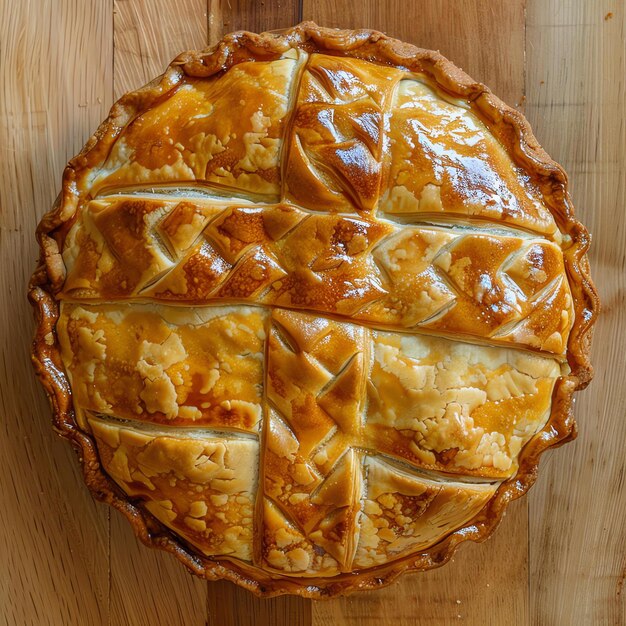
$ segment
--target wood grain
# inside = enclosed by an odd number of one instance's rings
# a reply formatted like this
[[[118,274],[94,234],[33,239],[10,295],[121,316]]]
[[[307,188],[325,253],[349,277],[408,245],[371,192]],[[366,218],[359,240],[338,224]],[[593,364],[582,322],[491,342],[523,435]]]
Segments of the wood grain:
[[[0,303],[1,334],[0,412],[0,624],[12,625],[107,624],[108,618],[108,509],[95,504],[85,488],[76,458],[69,445],[58,439],[51,430],[50,409],[43,392],[34,378],[28,354],[33,330],[31,308],[26,299],[26,286],[38,255],[33,234],[37,222],[52,203],[58,191],[61,174],[67,160],[78,151],[111,105],[112,14],[100,0],[79,0],[60,3],[51,1],[0,3],[0,90],[0,145],[3,149],[0,164]]]
[[[208,25],[206,0],[147,0],[139,2],[135,0],[114,0],[114,53],[113,57],[115,98],[117,99],[127,92],[138,88],[162,73],[170,62],[181,52],[186,49],[201,49],[207,46],[207,29]]]
[[[305,599],[287,596],[265,599],[260,599],[228,582],[209,582],[208,599],[208,619],[207,626],[258,626],[273,625],[310,626],[312,622],[311,613],[312,601]]]
[[[577,214],[594,235],[590,258],[604,307],[594,338],[595,381],[578,399],[576,410],[580,436],[572,446],[553,452],[541,468],[538,486],[530,495],[530,555],[532,623],[537,624],[626,624],[626,527],[625,523],[626,499],[625,479],[626,403],[625,378],[626,330],[626,223],[623,200],[626,187],[626,65],[624,41],[626,18],[623,3],[603,1],[582,3],[569,0],[532,0],[527,9],[527,113],[542,144],[568,170]]]
[[[134,626],[153,626],[159,624],[170,626],[201,626],[205,625],[206,597],[206,583],[189,572],[176,561],[170,554],[157,550],[151,550],[139,543],[126,519],[115,511],[111,513],[111,571],[110,604],[111,624],[128,624]]]
[[[256,32],[287,28],[301,21],[299,0],[208,0],[209,16],[209,39],[211,44],[216,43],[224,34],[238,30],[250,30]]]
[[[626,386],[623,373],[626,348],[626,225],[622,200],[626,186],[625,18],[623,3],[595,0],[423,0],[419,2],[324,0],[35,0],[13,3],[0,2],[0,142],[4,157],[0,163],[1,348],[0,373],[0,560],[6,573],[0,575],[0,625],[43,624],[233,626],[284,624],[291,626],[499,624],[548,626],[566,624],[617,625],[626,624],[626,547],[623,443],[626,439]],[[524,500],[514,503],[496,534],[483,545],[464,545],[449,564],[439,570],[408,576],[386,589],[326,602],[281,598],[262,601],[226,582],[206,583],[189,575],[171,556],[141,546],[122,516],[94,503],[84,486],[72,450],[51,432],[49,407],[33,376],[27,354],[33,326],[24,288],[36,257],[34,226],[55,197],[64,165],[106,115],[112,99],[158,75],[179,51],[217,42],[223,33],[238,29],[262,30],[284,28],[304,17],[326,25],[350,27],[371,26],[423,47],[438,49],[512,105],[526,101],[526,112],[542,145],[570,172],[577,213],[593,232],[592,267],[605,307],[594,341],[596,379],[577,401],[580,439],[543,460],[538,484]]]

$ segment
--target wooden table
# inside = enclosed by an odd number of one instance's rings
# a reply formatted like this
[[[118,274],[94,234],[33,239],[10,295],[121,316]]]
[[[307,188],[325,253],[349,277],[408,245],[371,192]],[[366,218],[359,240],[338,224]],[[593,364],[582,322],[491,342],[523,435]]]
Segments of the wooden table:
[[[46,0],[0,1],[2,94],[0,98],[0,224],[2,344],[0,470],[0,623],[8,625],[203,625],[285,624],[291,626],[449,624],[496,625],[626,625],[625,445],[626,441],[626,216],[624,206],[626,179],[625,10],[621,0],[352,0]],[[305,18],[338,27],[373,26],[397,37],[442,52],[513,105],[523,108],[543,146],[569,171],[578,214],[593,233],[592,268],[604,305],[594,344],[596,379],[575,405],[581,434],[575,443],[545,456],[539,481],[527,498],[512,505],[496,536],[483,545],[463,545],[451,563],[437,571],[408,576],[385,590],[323,602],[286,598],[261,601],[227,583],[207,583],[192,577],[173,557],[140,546],[122,516],[93,501],[83,483],[72,450],[52,433],[48,404],[31,371],[28,352],[33,325],[25,288],[37,254],[32,231],[57,194],[64,163],[79,149],[118,96],[159,74],[178,51],[215,42],[225,32],[242,28],[261,30],[285,27]]]

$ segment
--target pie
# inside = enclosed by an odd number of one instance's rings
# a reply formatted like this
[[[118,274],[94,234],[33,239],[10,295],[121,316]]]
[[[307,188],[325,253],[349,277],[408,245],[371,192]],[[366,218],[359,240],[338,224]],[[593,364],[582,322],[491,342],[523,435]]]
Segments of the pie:
[[[587,264],[588,232],[573,216],[565,172],[539,147],[525,119],[437,53],[412,47],[373,31],[330,30],[308,22],[281,33],[234,33],[209,50],[181,54],[160,78],[121,99],[78,156],[67,165],[59,199],[37,228],[42,254],[29,291],[38,320],[33,361],[53,405],[55,426],[78,450],[87,484],[96,496],[126,514],[142,542],[171,551],[199,576],[228,579],[260,595],[288,593],[317,597],[382,586],[407,569],[422,570],[444,563],[462,540],[481,540],[493,531],[510,500],[524,494],[535,480],[540,453],[575,436],[571,395],[590,381],[589,347],[598,301]]]

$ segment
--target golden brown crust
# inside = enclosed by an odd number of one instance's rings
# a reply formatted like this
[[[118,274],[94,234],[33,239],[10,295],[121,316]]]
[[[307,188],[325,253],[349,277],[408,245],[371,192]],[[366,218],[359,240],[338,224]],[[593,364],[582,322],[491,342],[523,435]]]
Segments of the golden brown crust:
[[[523,115],[500,101],[485,86],[475,82],[439,54],[402,43],[374,31],[346,31],[325,29],[308,22],[280,34],[233,33],[208,51],[184,53],[174,60],[163,76],[138,91],[124,96],[113,108],[110,115],[64,171],[62,192],[51,212],[44,216],[37,231],[41,249],[39,265],[31,280],[29,297],[37,314],[37,328],[33,349],[33,363],[53,406],[55,427],[79,452],[86,483],[97,498],[107,502],[127,515],[142,542],[172,552],[195,573],[210,579],[226,578],[260,595],[293,593],[309,597],[326,597],[359,589],[370,589],[385,585],[406,569],[427,569],[447,562],[458,543],[468,539],[482,541],[495,529],[509,501],[524,494],[535,480],[540,455],[546,448],[562,444],[575,436],[575,423],[571,413],[572,393],[588,383],[592,375],[589,355],[592,327],[599,309],[599,300],[590,276],[587,255],[590,235],[574,218],[564,171],[541,149]],[[75,219],[80,200],[79,188],[87,171],[105,162],[117,137],[131,121],[166,96],[186,78],[203,78],[217,74],[245,61],[276,60],[290,49],[324,52],[406,69],[426,76],[447,95],[469,101],[473,110],[505,148],[515,163],[531,176],[565,240],[561,245],[574,307],[574,318],[566,353],[571,373],[558,379],[553,392],[552,414],[542,430],[523,448],[518,458],[518,473],[501,483],[495,494],[471,521],[426,550],[354,574],[340,575],[330,578],[306,577],[306,586],[276,572],[272,574],[240,561],[203,556],[165,528],[141,506],[134,505],[102,469],[94,439],[78,427],[55,328],[59,313],[57,297],[66,276],[61,254],[64,239]],[[369,208],[371,183],[365,181],[356,203],[365,209]],[[407,493],[414,494],[416,487],[403,487]]]

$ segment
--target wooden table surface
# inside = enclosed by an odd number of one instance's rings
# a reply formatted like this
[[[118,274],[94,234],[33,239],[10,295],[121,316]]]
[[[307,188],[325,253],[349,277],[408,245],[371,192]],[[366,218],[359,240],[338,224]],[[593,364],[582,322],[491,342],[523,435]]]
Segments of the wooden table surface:
[[[539,625],[626,625],[626,489],[624,472],[626,435],[626,216],[625,212],[626,176],[625,13],[623,0],[278,0],[0,0],[0,254],[1,384],[0,439],[0,624],[13,625],[286,625]],[[93,501],[85,488],[72,450],[52,433],[48,403],[31,370],[28,353],[33,324],[25,288],[37,255],[33,230],[56,196],[65,162],[78,151],[117,97],[158,75],[177,52],[215,42],[223,33],[238,29],[264,30],[284,27],[309,18],[323,25],[376,28],[424,47],[438,49],[509,103],[524,109],[542,145],[568,170],[577,213],[593,233],[592,268],[604,305],[594,342],[595,380],[575,403],[580,432],[577,441],[543,457],[539,481],[526,498],[513,504],[495,536],[486,543],[462,546],[451,563],[439,570],[407,576],[384,590],[321,603],[289,597],[261,601],[228,583],[207,583],[193,577],[172,557],[140,546],[122,516]]]

